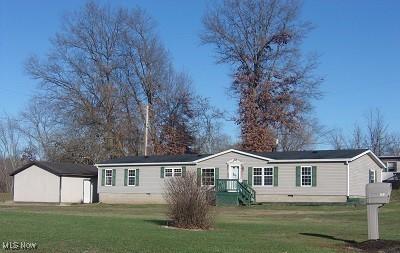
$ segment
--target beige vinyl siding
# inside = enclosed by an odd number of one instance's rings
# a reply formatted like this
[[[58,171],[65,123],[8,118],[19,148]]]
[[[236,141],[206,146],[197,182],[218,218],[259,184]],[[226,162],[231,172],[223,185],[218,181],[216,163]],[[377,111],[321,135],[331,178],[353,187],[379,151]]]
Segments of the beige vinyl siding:
[[[164,181],[169,179],[167,178],[160,178],[160,171],[161,167],[168,168],[173,168],[185,166],[187,171],[195,171],[195,166],[190,167],[185,165],[175,165],[171,166],[165,165],[161,165],[159,166],[138,166],[104,167],[100,167],[98,171],[98,194],[107,193],[119,193],[123,194],[128,193],[160,194],[164,193]],[[139,169],[139,186],[124,186],[124,169]],[[115,186],[102,186],[102,173],[101,175],[103,169],[115,169],[116,173],[115,177]]]
[[[192,171],[197,171],[197,168],[219,168],[219,178],[224,179],[228,178],[228,162],[234,160],[239,161],[242,165],[240,169],[240,176],[242,180],[248,180],[248,167],[278,167],[278,186],[253,186],[256,192],[256,197],[258,202],[345,202],[347,195],[347,166],[344,161],[340,162],[309,162],[311,163],[300,162],[285,163],[273,162],[269,163],[265,160],[248,156],[234,152],[231,152],[206,160],[192,166],[184,165],[168,166],[170,165],[142,166],[99,167],[98,184],[100,201],[107,203],[163,203],[164,182],[169,178],[160,178],[160,167],[179,167],[185,166],[187,172]],[[380,181],[380,168],[369,155],[365,155],[360,158],[350,163],[350,195],[359,195],[364,196],[365,184],[368,183],[368,171],[370,168],[378,170],[377,177]],[[296,187],[296,166],[317,166],[317,181],[315,187]],[[124,169],[139,169],[139,174],[140,182],[139,186],[124,186]],[[116,186],[101,186],[102,174],[102,169],[116,169]]]
[[[268,161],[232,152],[227,153],[198,163],[197,168],[206,168],[208,167],[219,168],[219,179],[228,179],[228,162],[232,160],[236,159],[242,163],[240,170],[240,176],[242,180],[247,180],[248,174],[247,170],[249,166],[250,167],[266,166],[268,165]]]
[[[307,195],[312,196],[321,195],[342,196],[346,196],[347,192],[347,166],[343,162],[327,163],[268,163],[268,161],[239,154],[237,153],[232,152],[201,162],[197,166],[202,168],[207,167],[218,167],[220,178],[228,178],[228,167],[227,162],[233,159],[238,159],[242,164],[241,173],[243,181],[248,179],[248,167],[278,167],[278,186],[252,186],[256,191],[257,199],[260,200],[261,195]],[[296,187],[296,166],[317,166],[317,187]]]
[[[350,196],[355,197],[365,197],[365,188],[369,181],[369,169],[377,171],[376,174],[376,178],[377,182],[381,182],[381,173],[382,169],[378,165],[369,155],[365,155],[349,163],[350,167],[349,171],[350,177]]]
[[[14,201],[19,202],[59,202],[59,195],[60,179],[58,176],[51,173],[34,165],[14,175]]]

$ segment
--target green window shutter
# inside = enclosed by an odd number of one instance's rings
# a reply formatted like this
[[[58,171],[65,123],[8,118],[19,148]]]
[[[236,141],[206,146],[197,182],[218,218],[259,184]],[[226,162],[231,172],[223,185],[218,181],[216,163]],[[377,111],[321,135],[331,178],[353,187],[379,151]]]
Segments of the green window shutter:
[[[273,176],[273,184],[274,186],[278,186],[278,167],[274,167]]]
[[[186,166],[182,166],[182,176],[186,176]]]
[[[248,185],[251,186],[252,186],[253,169],[252,167],[248,167]]]
[[[316,166],[312,166],[312,187],[316,187],[317,185],[317,168]]]
[[[139,180],[140,182],[139,177],[139,169],[136,169],[135,176],[135,186],[139,186]]]
[[[112,186],[115,186],[116,184],[116,169],[113,169],[112,172]]]
[[[164,178],[164,167],[161,167],[160,170],[160,178]]]
[[[219,168],[215,168],[215,179],[219,179]]]
[[[101,185],[104,186],[105,184],[105,169],[102,169],[102,178]]]
[[[198,186],[201,186],[201,168],[197,168],[197,182]]]
[[[301,185],[301,168],[300,166],[296,166],[296,187],[300,187]]]
[[[127,184],[128,174],[128,169],[125,169],[124,172],[124,186],[125,186],[129,185]]]

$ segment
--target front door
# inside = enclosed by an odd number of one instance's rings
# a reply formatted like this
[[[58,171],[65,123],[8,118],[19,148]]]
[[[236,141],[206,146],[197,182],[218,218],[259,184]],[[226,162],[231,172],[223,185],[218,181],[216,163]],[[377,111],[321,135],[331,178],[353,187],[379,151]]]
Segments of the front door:
[[[229,171],[229,179],[239,179],[239,166],[230,166]]]
[[[229,165],[229,173],[228,178],[230,179],[234,179],[239,180],[240,178],[240,167],[235,165],[231,165],[230,167]],[[237,191],[237,182],[235,181],[228,181],[228,183],[227,187],[228,191]]]
[[[91,185],[91,181],[89,180],[84,180],[83,183],[83,203],[90,203],[92,202]]]

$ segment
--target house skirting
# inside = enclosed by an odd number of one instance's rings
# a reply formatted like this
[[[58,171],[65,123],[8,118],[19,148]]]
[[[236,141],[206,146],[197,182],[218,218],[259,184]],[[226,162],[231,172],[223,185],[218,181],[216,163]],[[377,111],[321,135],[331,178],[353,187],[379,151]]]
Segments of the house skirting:
[[[164,198],[163,198],[162,194],[153,193],[147,194],[149,193],[99,193],[99,201],[103,203],[112,204],[164,204],[166,203]]]
[[[281,195],[261,194],[256,194],[256,201],[259,202],[305,202],[326,203],[333,203],[344,202],[348,201],[346,196],[336,195]]]
[[[110,204],[166,204],[165,200],[162,194],[153,193],[149,194],[143,193],[99,193],[100,202]],[[347,196],[323,195],[297,195],[291,196],[274,194],[276,195],[266,194],[256,194],[256,200],[258,203],[267,202],[292,202],[325,203],[343,203],[347,202]]]

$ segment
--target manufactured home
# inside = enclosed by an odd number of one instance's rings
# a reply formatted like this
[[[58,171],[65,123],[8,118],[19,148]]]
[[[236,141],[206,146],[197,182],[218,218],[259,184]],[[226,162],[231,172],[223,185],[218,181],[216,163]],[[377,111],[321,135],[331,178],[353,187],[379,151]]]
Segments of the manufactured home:
[[[163,193],[165,181],[172,177],[182,176],[190,170],[197,174],[200,184],[215,189],[217,204],[249,204],[257,202],[345,202],[353,198],[365,198],[365,187],[369,182],[382,182],[382,172],[386,165],[372,152],[364,149],[350,150],[328,150],[281,152],[248,152],[230,149],[219,153],[210,155],[202,155],[190,154],[167,156],[134,156],[108,160],[97,164],[98,172],[98,187],[99,201],[106,203],[164,203]]]

